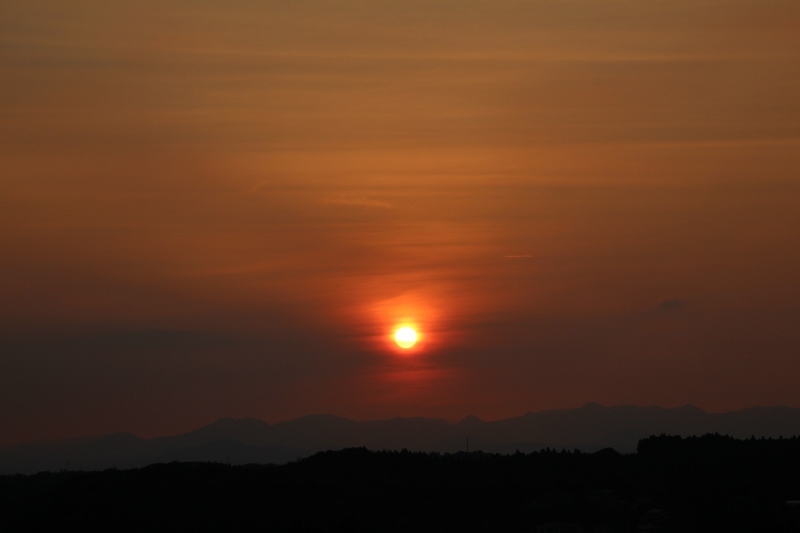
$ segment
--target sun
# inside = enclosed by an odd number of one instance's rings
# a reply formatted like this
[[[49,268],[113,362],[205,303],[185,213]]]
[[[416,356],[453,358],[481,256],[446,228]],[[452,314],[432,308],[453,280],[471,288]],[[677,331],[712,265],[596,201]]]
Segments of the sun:
[[[417,333],[413,328],[405,326],[395,330],[394,339],[399,348],[408,349],[414,346],[418,339]]]

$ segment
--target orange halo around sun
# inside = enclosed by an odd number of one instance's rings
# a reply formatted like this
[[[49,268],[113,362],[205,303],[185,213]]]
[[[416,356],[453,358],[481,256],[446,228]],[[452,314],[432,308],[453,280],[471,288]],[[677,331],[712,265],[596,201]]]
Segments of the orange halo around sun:
[[[394,339],[396,343],[400,348],[407,349],[411,348],[417,343],[418,335],[416,331],[412,328],[407,326],[403,326],[396,330],[394,335]]]

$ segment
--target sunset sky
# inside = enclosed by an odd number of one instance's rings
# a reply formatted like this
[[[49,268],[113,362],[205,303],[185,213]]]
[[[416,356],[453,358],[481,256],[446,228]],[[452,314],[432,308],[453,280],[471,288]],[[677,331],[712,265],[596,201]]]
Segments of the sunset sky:
[[[0,444],[127,431],[146,437],[186,431],[227,415],[275,422],[313,413],[329,413],[360,420],[401,416],[505,418],[543,409],[576,407],[586,403],[675,406],[691,403],[713,412],[776,403],[800,408],[800,3],[795,0],[452,0],[2,1],[0,15]],[[416,326],[420,339],[409,351],[395,346],[392,336],[400,325]]]

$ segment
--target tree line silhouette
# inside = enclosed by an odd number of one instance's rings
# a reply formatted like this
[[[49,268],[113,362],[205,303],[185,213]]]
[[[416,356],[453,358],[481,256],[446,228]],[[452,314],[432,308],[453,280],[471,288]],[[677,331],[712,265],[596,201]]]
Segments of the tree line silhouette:
[[[232,466],[219,463],[165,463],[132,470],[66,471],[0,477],[0,531],[31,530],[40,528],[196,531],[208,530],[321,532],[328,531],[542,531],[546,530],[583,531],[721,531],[741,530],[800,531],[800,508],[788,502],[800,499],[800,437],[739,440],[716,434],[699,437],[653,436],[640,440],[637,454],[620,454],[610,448],[593,453],[551,449],[506,455],[477,452],[448,454],[401,451],[369,451],[365,447],[323,452],[289,464]]]

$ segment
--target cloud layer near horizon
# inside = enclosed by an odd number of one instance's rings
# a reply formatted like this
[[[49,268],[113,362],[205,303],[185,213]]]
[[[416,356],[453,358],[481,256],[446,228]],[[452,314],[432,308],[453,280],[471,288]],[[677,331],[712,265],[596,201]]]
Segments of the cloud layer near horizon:
[[[680,405],[691,402],[712,410],[776,403],[800,405],[791,377],[798,373],[800,164],[800,9],[795,2],[488,2],[347,2],[326,2],[4,2],[0,10],[0,298],[0,402],[13,407],[0,416],[9,441],[127,429],[146,435],[184,430],[224,415],[278,420],[318,411],[360,418],[404,415],[501,417],[543,408],[605,403]],[[424,335],[417,357],[399,357],[386,340],[392,326],[407,319],[419,323]]]

